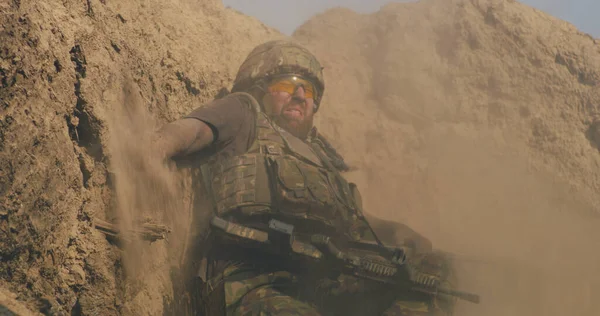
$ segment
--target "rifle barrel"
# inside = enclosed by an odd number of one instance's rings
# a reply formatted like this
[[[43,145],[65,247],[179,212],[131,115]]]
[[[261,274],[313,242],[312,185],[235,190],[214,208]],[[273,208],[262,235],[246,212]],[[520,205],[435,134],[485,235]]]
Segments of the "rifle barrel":
[[[461,291],[444,288],[438,288],[438,292],[440,293],[449,295],[454,296],[467,301],[478,304],[480,301],[480,297],[479,295]]]

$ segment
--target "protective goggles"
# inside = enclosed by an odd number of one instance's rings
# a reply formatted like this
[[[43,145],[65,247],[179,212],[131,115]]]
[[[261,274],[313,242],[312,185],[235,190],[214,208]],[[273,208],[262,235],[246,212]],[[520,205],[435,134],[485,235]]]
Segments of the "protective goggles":
[[[298,76],[290,75],[274,78],[268,85],[268,91],[273,92],[286,92],[292,95],[296,92],[299,87],[303,87],[305,94],[305,98],[315,100],[317,96],[318,92],[315,87],[313,83]]]

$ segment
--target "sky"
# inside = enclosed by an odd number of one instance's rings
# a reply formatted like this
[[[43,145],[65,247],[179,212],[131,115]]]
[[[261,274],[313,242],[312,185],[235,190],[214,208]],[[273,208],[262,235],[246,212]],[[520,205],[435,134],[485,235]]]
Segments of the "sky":
[[[256,17],[264,23],[279,30],[284,33],[289,35],[305,21],[316,14],[324,11],[329,8],[339,6],[346,7],[362,13],[376,12],[382,5],[391,2],[407,2],[405,1],[375,0],[223,0],[224,4],[248,15]],[[600,39],[600,0],[519,0],[521,2],[546,12],[574,24],[578,29]],[[284,11],[288,14],[280,14]]]

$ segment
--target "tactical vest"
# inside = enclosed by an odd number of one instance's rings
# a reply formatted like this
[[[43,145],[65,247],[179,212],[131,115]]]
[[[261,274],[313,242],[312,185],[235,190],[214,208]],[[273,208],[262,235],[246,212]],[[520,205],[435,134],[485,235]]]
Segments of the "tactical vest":
[[[254,98],[246,93],[235,93],[236,97],[243,98],[254,107],[256,123],[255,139],[247,152],[241,155],[231,157],[220,154],[215,155],[202,169],[205,185],[213,199],[214,213],[217,217],[248,227],[262,228],[273,218],[286,223],[292,223],[297,229],[309,233],[339,234],[354,240],[374,239],[361,211],[361,202],[355,185],[346,181],[330,161],[321,143],[315,138],[310,138],[306,141],[301,140],[278,126],[262,111]]]

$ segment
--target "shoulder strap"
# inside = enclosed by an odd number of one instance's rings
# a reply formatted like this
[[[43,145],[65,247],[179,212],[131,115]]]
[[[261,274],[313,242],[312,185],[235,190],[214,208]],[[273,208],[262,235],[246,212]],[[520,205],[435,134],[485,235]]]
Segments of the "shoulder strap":
[[[327,139],[320,133],[316,132],[316,136],[313,137],[312,142],[314,143],[318,143],[325,153],[330,160],[332,165],[338,170],[342,172],[350,170],[350,167],[346,163],[343,158],[335,149]]]

